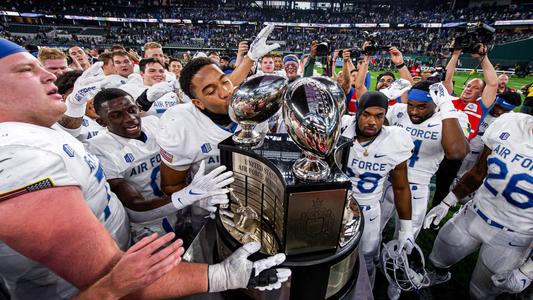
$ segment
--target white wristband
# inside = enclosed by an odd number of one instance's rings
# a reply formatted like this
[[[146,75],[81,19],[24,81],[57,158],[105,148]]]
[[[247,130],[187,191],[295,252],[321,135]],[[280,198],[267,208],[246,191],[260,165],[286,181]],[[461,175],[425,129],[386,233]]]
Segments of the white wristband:
[[[439,110],[441,115],[441,119],[455,118],[458,119],[458,112],[451,101],[447,101],[439,105]]]
[[[401,219],[399,220],[400,226],[400,231],[404,231],[403,232],[407,231],[412,230],[412,220],[407,220]]]
[[[455,206],[459,201],[459,200],[455,194],[454,193],[450,191],[448,194],[442,201],[444,204],[451,208]]]
[[[176,213],[178,210],[173,203],[169,203],[165,205],[154,209],[146,211],[135,211],[128,208],[128,214],[131,221],[139,223],[151,221],[171,215]]]
[[[86,103],[80,104],[70,101],[70,94],[69,96],[65,102],[67,109],[65,113],[63,114],[65,115],[72,118],[81,118],[85,115],[86,107]]]

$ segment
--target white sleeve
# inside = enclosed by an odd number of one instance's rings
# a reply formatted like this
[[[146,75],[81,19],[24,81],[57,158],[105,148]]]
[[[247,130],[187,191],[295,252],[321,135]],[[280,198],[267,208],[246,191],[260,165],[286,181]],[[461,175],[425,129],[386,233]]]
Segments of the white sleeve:
[[[175,124],[175,120],[162,118],[161,120],[159,129],[156,136],[157,143],[160,147],[160,152],[161,158],[166,165],[175,170],[180,171],[184,171],[189,169],[191,164],[197,161],[198,151],[194,151],[194,142],[190,137],[191,134],[187,134],[185,124]],[[195,134],[191,130],[189,133]]]
[[[458,111],[458,121],[460,126],[463,131],[464,134],[467,139],[470,135],[471,131],[471,126],[467,116],[464,112],[460,111]]]
[[[343,115],[341,119],[341,131],[342,131],[354,122],[355,116],[351,115]]]
[[[124,177],[120,174],[120,170],[114,159],[108,155],[106,155],[106,151],[101,150],[97,147],[94,146],[94,139],[89,139],[88,141],[87,148],[88,152],[89,152],[97,157],[104,172],[106,179],[111,179],[122,178]]]
[[[58,186],[80,186],[81,184],[70,175],[61,156],[55,153],[40,149],[16,145],[18,146],[6,146],[0,147],[0,167],[2,179],[0,182],[0,201],[8,199],[26,193],[30,192]]]
[[[395,108],[399,106],[398,105],[398,104],[391,106],[389,106],[389,107],[386,114],[386,118],[387,120],[389,125],[390,125],[394,124],[394,119],[396,115]]]
[[[411,138],[408,133],[404,129],[397,127],[391,127],[399,130],[394,130],[393,135],[395,139],[394,147],[395,157],[397,159],[396,166],[408,159],[412,156],[412,152],[414,148],[414,144]]]
[[[500,133],[508,124],[511,124],[516,121],[512,119],[512,113],[506,113],[494,120],[488,127],[481,138],[483,142],[488,148],[493,149],[495,145],[499,143],[498,140]]]

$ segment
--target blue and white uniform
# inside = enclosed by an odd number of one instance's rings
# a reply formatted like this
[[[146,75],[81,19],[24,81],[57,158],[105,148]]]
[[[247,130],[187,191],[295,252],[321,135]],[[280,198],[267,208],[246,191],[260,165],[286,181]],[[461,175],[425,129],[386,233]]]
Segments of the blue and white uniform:
[[[115,179],[124,179],[142,195],[144,199],[149,200],[165,196],[160,187],[160,168],[161,158],[159,152],[159,147],[155,138],[159,125],[159,119],[153,116],[148,116],[141,119],[141,125],[142,131],[141,140],[122,137],[111,132],[106,129],[97,136],[88,142],[88,150],[98,158],[104,170],[108,180]],[[177,219],[176,213],[172,214],[152,220],[147,220],[141,215],[144,213],[125,208],[130,216],[132,236],[134,242],[138,241],[144,237],[155,232],[161,235],[169,232],[173,232]]]
[[[97,158],[86,151],[83,145],[69,134],[63,131],[25,123],[11,122],[0,123],[0,158],[2,173],[2,180],[0,180],[0,200],[9,198],[21,193],[53,187],[70,186],[79,186],[88,206],[97,218],[104,226],[121,249],[125,250],[129,243],[129,224],[127,215],[122,205],[107,183],[103,170]],[[0,273],[13,299],[67,299],[77,292],[76,288],[40,264],[21,255],[0,241]]]
[[[493,151],[487,158],[487,175],[471,201],[440,230],[429,258],[435,266],[444,268],[451,266],[480,248],[479,257],[470,282],[470,292],[474,299],[493,299],[502,292],[494,286],[490,277],[494,274],[514,269],[519,266],[529,257],[533,244],[533,116],[519,113],[508,113],[497,118],[487,129],[482,137],[484,144]]]

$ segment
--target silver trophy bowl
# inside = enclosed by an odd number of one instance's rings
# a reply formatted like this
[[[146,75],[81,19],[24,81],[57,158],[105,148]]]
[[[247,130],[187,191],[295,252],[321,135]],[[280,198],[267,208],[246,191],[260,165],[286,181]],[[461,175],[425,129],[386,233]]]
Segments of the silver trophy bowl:
[[[283,110],[283,117],[288,133],[291,138],[304,153],[304,157],[298,160],[293,164],[292,169],[295,176],[300,180],[313,182],[325,180],[329,175],[330,169],[327,163],[321,159],[323,159],[330,154],[334,148],[340,133],[340,113],[338,105],[331,93],[325,85],[315,79],[309,78],[300,78],[291,84],[284,95]]]
[[[281,107],[283,98],[282,97],[287,88],[287,81],[284,77],[273,75],[263,75],[249,78],[240,85],[234,92],[229,108],[229,114],[233,121],[239,123],[241,130],[236,133],[233,137],[233,141],[237,144],[250,147],[254,146],[260,143],[264,135],[254,130],[255,125],[267,120],[277,112]]]
[[[344,92],[340,86],[333,80],[327,77],[323,76],[314,76],[310,78],[317,80],[323,84],[325,85],[328,90],[332,95],[339,108],[339,113],[341,117],[345,114],[346,110],[346,96]]]

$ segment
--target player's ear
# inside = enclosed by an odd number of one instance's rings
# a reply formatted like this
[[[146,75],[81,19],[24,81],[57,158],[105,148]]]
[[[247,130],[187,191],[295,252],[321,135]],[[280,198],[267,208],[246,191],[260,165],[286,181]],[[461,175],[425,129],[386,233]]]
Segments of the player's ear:
[[[193,102],[192,103],[198,108],[201,110],[204,110],[205,108],[204,104],[198,99],[194,98],[190,100]]]

